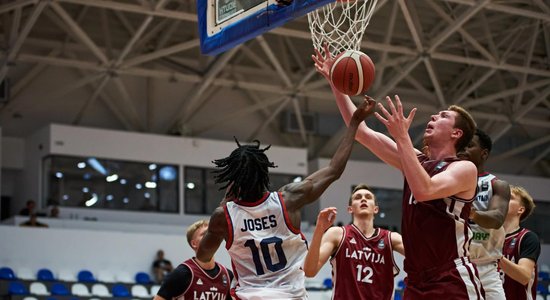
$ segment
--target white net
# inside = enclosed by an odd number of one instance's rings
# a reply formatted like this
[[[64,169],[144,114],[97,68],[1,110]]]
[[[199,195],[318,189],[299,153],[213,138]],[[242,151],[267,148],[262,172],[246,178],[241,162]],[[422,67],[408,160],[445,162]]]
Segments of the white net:
[[[364,33],[376,6],[378,0],[344,0],[330,3],[308,14],[309,26],[312,34],[313,46],[324,55],[324,45],[327,44],[330,52],[334,57],[345,50],[360,50],[360,46]]]

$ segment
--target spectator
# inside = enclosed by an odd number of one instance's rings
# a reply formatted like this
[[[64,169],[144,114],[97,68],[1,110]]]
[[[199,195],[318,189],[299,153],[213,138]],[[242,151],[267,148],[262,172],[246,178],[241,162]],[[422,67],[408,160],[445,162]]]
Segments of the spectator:
[[[171,272],[173,269],[173,267],[170,261],[164,258],[164,254],[163,250],[158,250],[156,259],[153,263],[153,271],[155,278],[155,279],[158,283],[162,283],[164,276]]]
[[[57,206],[53,206],[50,211],[50,213],[49,217],[52,218],[59,218],[59,208]]]
[[[36,204],[34,200],[28,200],[26,203],[26,207],[22,209],[19,213],[19,215],[25,216],[29,216],[33,214]]]
[[[20,226],[25,227],[49,227],[47,224],[41,223],[37,221],[37,215],[34,213],[30,215],[29,220],[20,224]]]

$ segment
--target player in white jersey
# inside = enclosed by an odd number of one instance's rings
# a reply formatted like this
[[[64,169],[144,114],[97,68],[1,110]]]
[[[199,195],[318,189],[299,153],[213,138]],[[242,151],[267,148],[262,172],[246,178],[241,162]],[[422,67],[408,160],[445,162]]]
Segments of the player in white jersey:
[[[351,152],[355,135],[359,125],[373,110],[375,102],[369,100],[362,103],[354,113],[350,125],[331,160],[328,166],[317,171],[300,182],[287,184],[275,192],[268,192],[269,179],[268,168],[275,166],[264,153],[269,147],[261,149],[259,141],[249,145],[241,145],[237,142],[238,147],[226,158],[215,160],[215,165],[220,169],[216,171],[215,182],[223,185],[221,189],[227,188],[225,198],[221,206],[214,211],[211,217],[208,230],[198,249],[197,258],[202,261],[210,261],[224,239],[230,255],[237,284],[233,294],[236,299],[307,299],[302,267],[307,251],[306,241],[300,230],[301,210],[304,206],[317,200],[330,184],[341,176]]]
[[[484,165],[488,158],[492,147],[491,138],[484,132],[477,129],[475,135],[464,151],[458,154],[459,158],[471,160],[478,168],[478,192],[470,216],[470,227],[473,232],[473,238],[470,247],[470,258],[477,266],[481,282],[485,291],[485,299],[505,299],[504,291],[498,270],[498,261],[502,256],[502,250],[505,238],[505,231],[502,225],[507,215],[510,198],[510,188],[509,184],[484,170]]]

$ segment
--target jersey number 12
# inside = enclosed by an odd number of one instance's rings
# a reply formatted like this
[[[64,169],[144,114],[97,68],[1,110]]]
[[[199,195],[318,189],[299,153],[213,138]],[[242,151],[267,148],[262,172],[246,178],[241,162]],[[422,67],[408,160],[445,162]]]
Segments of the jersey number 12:
[[[271,237],[260,240],[260,247],[263,259],[268,270],[274,272],[282,269],[287,265],[287,260],[282,247],[283,239],[276,237]],[[261,263],[260,258],[260,252],[256,244],[254,239],[249,239],[243,245],[251,249],[254,264],[256,269],[257,275],[263,275],[265,272]],[[274,244],[274,248],[276,252],[278,261],[279,262],[274,264],[272,258],[270,254],[269,247],[270,244]]]
[[[357,270],[357,281],[362,282],[368,283],[372,283],[373,282],[371,278],[373,275],[373,270],[372,268],[367,266],[358,265],[356,266]],[[365,274],[365,276],[361,276],[363,275],[364,272]]]

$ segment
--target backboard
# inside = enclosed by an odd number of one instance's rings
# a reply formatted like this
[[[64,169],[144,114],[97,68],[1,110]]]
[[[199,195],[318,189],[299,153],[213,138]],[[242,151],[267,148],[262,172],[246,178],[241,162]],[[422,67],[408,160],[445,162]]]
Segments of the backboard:
[[[216,55],[246,41],[284,24],[289,21],[304,15],[322,6],[335,1],[336,0],[294,0],[289,6],[278,6],[276,0],[197,0],[197,4],[199,31],[201,42],[201,53],[209,55]]]

